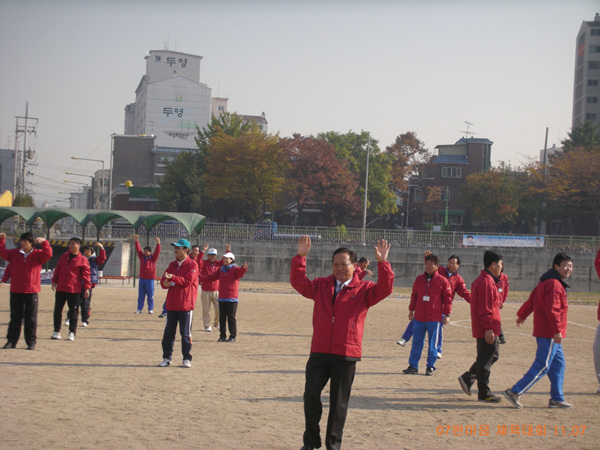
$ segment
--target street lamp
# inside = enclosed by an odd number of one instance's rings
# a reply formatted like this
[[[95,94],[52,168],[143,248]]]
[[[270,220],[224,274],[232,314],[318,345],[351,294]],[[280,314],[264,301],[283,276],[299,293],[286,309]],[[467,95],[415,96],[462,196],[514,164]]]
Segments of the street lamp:
[[[100,162],[102,165],[102,194],[104,199],[106,196],[105,185],[106,185],[105,180],[105,171],[104,173],[105,165],[104,160],[100,160],[73,156],[72,155],[71,159],[76,160],[80,160],[96,162]],[[104,205],[104,200],[101,203],[103,209]]]
[[[368,136],[367,149],[366,169],[365,182],[364,207],[363,214],[362,240],[363,245],[366,245],[366,231],[367,213],[368,191],[369,167],[370,145],[370,135]]]

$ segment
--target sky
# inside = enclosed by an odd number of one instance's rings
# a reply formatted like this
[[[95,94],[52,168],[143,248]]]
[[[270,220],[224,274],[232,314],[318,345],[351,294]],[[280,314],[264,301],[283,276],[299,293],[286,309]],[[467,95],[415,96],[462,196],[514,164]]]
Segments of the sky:
[[[35,154],[30,186],[37,206],[67,206],[68,192],[80,190],[102,163],[70,159],[74,156],[105,161],[105,168],[109,168],[111,135],[124,133],[124,106],[135,101],[135,90],[145,72],[146,51],[168,49],[202,56],[200,80],[212,89],[212,96],[229,97],[229,111],[250,115],[266,114],[270,133],[313,135],[328,131],[368,131],[382,149],[392,144],[398,135],[411,131],[433,152],[436,145],[456,143],[468,131],[474,137],[492,140],[492,162],[504,161],[515,167],[540,154],[548,127],[548,147],[566,138],[571,126],[575,40],[582,21],[591,21],[600,9],[598,0],[468,0],[306,0],[302,1],[232,0],[119,0],[0,0],[0,148],[15,149],[16,116],[24,116],[27,103],[29,116],[37,118],[37,137],[29,142]],[[65,171],[89,176],[64,175]]]

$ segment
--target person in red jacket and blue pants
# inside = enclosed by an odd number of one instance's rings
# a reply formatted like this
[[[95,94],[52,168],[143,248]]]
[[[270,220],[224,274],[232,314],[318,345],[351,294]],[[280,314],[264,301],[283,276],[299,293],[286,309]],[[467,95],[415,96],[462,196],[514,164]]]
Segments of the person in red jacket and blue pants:
[[[571,276],[573,269],[572,259],[564,253],[559,253],[554,257],[552,268],[541,276],[540,281],[527,300],[521,307],[517,313],[516,325],[520,326],[533,311],[534,315],[534,325],[533,334],[536,338],[537,344],[537,350],[535,359],[532,365],[525,375],[511,388],[503,392],[505,396],[515,408],[523,408],[519,398],[546,374],[551,383],[549,408],[572,408],[573,405],[565,401],[563,389],[565,366],[565,362],[562,344],[562,338],[566,337],[568,304],[566,290],[569,286],[564,281]]]
[[[148,314],[153,314],[154,306],[154,286],[156,278],[156,262],[160,254],[161,247],[159,238],[155,237],[156,245],[155,251],[153,254],[151,247],[146,247],[142,250],[139,241],[139,235],[134,235],[136,253],[140,262],[138,296],[138,304],[135,314],[141,314],[143,309],[146,297],[148,304]]]
[[[357,362],[361,359],[363,331],[368,309],[387,297],[393,292],[394,274],[387,259],[391,244],[384,240],[379,241],[374,249],[378,265],[378,279],[377,284],[370,281],[361,281],[356,273],[357,259],[356,253],[347,248],[339,248],[334,252],[332,260],[332,275],[311,280],[306,275],[306,258],[311,246],[311,239],[305,235],[299,238],[297,254],[292,260],[290,282],[293,288],[303,296],[313,301],[313,333],[310,355],[306,367],[304,398],[305,429],[303,437],[303,450],[309,450],[321,447],[321,441],[319,423],[322,415],[321,393],[328,381],[330,382],[330,409],[327,424],[325,443],[327,449],[337,449],[341,447],[344,424],[346,419],[349,400]]]
[[[35,350],[37,338],[38,295],[41,289],[41,268],[52,256],[52,249],[49,242],[43,238],[35,238],[32,233],[25,233],[21,235],[18,248],[7,250],[5,244],[6,235],[0,232],[0,257],[9,262],[7,272],[11,278],[10,295],[10,318],[7,335],[7,342],[3,348],[8,349],[15,348],[20,337],[21,325],[24,317],[24,335],[28,350]],[[41,244],[41,249],[34,249],[35,243]]]
[[[59,259],[58,263],[54,270],[52,281],[52,289],[55,293],[54,322],[54,331],[50,339],[61,339],[60,331],[61,329],[62,311],[66,302],[69,308],[68,312],[69,328],[68,340],[74,341],[77,327],[79,300],[83,288],[83,294],[84,298],[88,298],[92,287],[90,266],[88,260],[80,251],[82,241],[78,238],[70,238],[68,245],[68,251],[62,254]]]
[[[176,242],[171,244],[174,248],[175,260],[170,263],[162,277],[160,284],[163,289],[168,289],[166,300],[166,308],[167,312],[166,323],[162,341],[163,360],[158,367],[165,367],[171,364],[177,327],[178,323],[182,342],[183,367],[190,368],[192,359],[191,351],[192,345],[191,331],[192,327],[193,312],[195,307],[198,285],[198,264],[188,256],[191,246],[188,240],[180,239]]]

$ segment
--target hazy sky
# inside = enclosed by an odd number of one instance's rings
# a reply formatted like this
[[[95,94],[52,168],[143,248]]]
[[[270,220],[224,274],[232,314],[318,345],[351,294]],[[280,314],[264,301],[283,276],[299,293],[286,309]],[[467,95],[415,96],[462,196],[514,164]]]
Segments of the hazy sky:
[[[203,56],[200,80],[212,88],[213,96],[229,97],[229,110],[256,116],[265,111],[270,131],[287,137],[296,132],[306,135],[327,131],[370,131],[382,149],[391,144],[398,134],[413,130],[431,151],[438,144],[452,144],[464,135],[467,120],[475,137],[493,140],[492,161],[508,161],[514,166],[538,154],[544,145],[545,129],[549,127],[549,147],[567,137],[571,125],[575,40],[582,21],[591,21],[600,8],[597,0],[438,1],[422,0],[241,1],[41,0],[0,0],[0,147],[14,149],[15,116],[25,116],[25,104],[29,101],[29,115],[38,118],[37,139],[32,144],[37,154],[32,187],[37,204],[66,205],[64,192],[80,189],[80,185],[63,183],[64,178],[88,184],[90,178],[65,176],[64,171],[91,174],[102,166],[98,163],[70,160],[71,156],[105,160],[108,169],[111,133],[123,134],[124,107],[135,100],[135,91],[144,72],[146,51],[168,49]]]

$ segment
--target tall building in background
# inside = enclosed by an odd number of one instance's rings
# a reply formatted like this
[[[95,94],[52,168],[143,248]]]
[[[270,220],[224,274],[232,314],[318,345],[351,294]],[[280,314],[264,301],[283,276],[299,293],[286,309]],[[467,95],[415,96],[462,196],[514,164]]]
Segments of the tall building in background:
[[[572,127],[574,128],[587,122],[591,122],[596,128],[600,130],[600,21],[600,16],[597,12],[593,21],[583,21],[577,37],[576,48]]]
[[[136,101],[125,108],[125,135],[152,135],[156,137],[155,146],[184,150],[195,148],[196,127],[204,127],[209,123],[211,115],[211,90],[207,85],[200,82],[200,70],[201,56],[167,50],[152,50],[146,57],[146,73],[142,78],[136,90]]]

